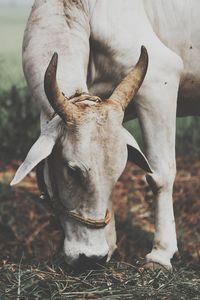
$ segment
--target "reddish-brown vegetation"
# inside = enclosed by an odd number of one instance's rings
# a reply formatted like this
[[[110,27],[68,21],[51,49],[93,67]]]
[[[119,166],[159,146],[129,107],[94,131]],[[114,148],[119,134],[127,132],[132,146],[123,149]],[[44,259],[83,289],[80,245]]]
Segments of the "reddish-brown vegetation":
[[[39,192],[37,188],[34,172],[32,173],[19,185],[12,190],[8,184],[16,169],[17,161],[11,165],[4,167],[0,174],[0,256],[5,259],[10,258],[18,261],[22,255],[27,258],[34,258],[38,260],[48,259],[54,255],[62,243],[63,236],[62,232],[55,224],[51,212],[46,209],[39,197]],[[145,176],[143,172],[133,164],[128,163],[126,168],[115,188],[113,192],[113,201],[116,214],[118,239],[118,250],[120,259],[127,262],[132,262],[138,257],[144,257],[147,252],[151,249],[154,227],[154,205],[153,196],[145,180]],[[199,223],[200,199],[200,160],[188,157],[178,159],[178,171],[176,181],[174,188],[174,204],[178,238],[180,252],[188,261],[195,262],[199,261],[200,228]]]

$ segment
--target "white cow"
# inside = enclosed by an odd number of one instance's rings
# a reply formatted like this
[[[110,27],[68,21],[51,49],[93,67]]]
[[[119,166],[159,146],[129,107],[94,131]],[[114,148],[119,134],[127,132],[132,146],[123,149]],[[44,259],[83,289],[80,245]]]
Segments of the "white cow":
[[[175,153],[175,127],[177,107],[179,115],[191,115],[200,113],[200,24],[199,20],[200,4],[199,0],[72,0],[36,0],[31,13],[25,32],[23,48],[23,63],[25,75],[33,96],[41,104],[41,136],[30,151],[25,161],[17,172],[12,184],[18,183],[31,169],[52,152],[50,159],[45,165],[45,180],[50,197],[59,197],[69,213],[60,217],[65,231],[65,243],[64,248],[67,262],[71,264],[80,263],[83,258],[98,260],[106,255],[110,256],[115,248],[115,239],[114,218],[112,213],[111,222],[104,228],[95,229],[86,225],[86,218],[90,224],[96,220],[101,224],[110,220],[108,213],[102,221],[107,208],[111,209],[109,198],[113,186],[123,169],[127,158],[126,143],[138,148],[133,138],[122,130],[121,124],[122,118],[126,120],[138,117],[141,125],[147,158],[154,172],[150,174],[150,167],[142,154],[136,156],[135,161],[148,171],[147,180],[155,195],[156,211],[155,233],[152,251],[146,256],[147,262],[155,262],[171,269],[171,259],[177,250],[177,243],[173,209],[172,192],[176,172]],[[129,104],[124,115],[122,111],[136,92],[143,79],[147,65],[147,54],[143,48],[139,66],[143,65],[143,71],[135,69],[131,74],[139,72],[140,76],[134,75],[122,83],[112,95],[113,90],[137,61],[141,45],[145,45],[149,54],[149,65],[146,77],[134,101]],[[58,52],[59,60],[57,78],[59,88],[68,98],[77,92],[89,92],[104,99],[110,98],[107,102],[98,103],[90,96],[83,96],[68,101],[61,95],[55,80],[57,58],[55,54],[46,73],[45,94],[43,86],[45,72],[54,51]],[[52,105],[59,116],[52,117]],[[53,184],[57,189],[53,188],[49,173],[53,173]],[[87,189],[84,183],[87,177]],[[82,108],[85,113],[79,113]]]

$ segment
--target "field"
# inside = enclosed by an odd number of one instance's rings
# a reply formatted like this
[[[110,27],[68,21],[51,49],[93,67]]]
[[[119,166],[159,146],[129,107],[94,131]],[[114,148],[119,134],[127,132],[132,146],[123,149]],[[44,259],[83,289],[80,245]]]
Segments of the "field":
[[[23,33],[25,28],[25,24],[29,14],[29,9],[25,7],[14,7],[0,6],[0,35],[1,39],[0,50],[0,90],[10,89],[12,85],[17,85],[19,88],[25,85],[21,63],[21,58]]]
[[[9,183],[16,169],[39,133],[39,112],[31,101],[31,96],[26,87],[21,65],[21,54],[22,40],[25,23],[29,13],[29,9],[24,7],[0,7],[0,116],[0,299],[54,299],[114,299],[172,299],[177,300],[200,299],[200,249],[199,215],[200,205],[200,170],[199,155],[200,151],[199,118],[185,118],[177,120],[177,152],[178,172],[174,189],[174,203],[179,247],[181,258],[175,257],[173,261],[174,273],[163,272],[162,270],[146,271],[142,268],[144,257],[151,247],[154,228],[154,207],[153,196],[144,178],[144,174],[135,166],[129,163],[114,190],[113,199],[115,207],[118,238],[118,250],[110,263],[96,270],[90,270],[78,276],[69,270],[65,264],[61,248],[63,240],[63,234],[51,213],[40,200],[34,171],[18,187],[11,189]],[[142,141],[138,122],[129,122],[126,126],[134,135],[142,146]]]

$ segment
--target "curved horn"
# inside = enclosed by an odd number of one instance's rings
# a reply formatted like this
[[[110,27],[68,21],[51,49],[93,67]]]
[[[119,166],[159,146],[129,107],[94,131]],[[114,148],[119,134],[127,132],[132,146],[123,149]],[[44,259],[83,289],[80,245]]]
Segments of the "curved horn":
[[[140,87],[145,77],[147,71],[148,65],[148,54],[146,49],[143,45],[141,48],[141,52],[140,57],[136,65],[128,74],[116,88],[112,94],[110,98],[115,101],[119,102],[124,110],[125,110],[129,103],[133,98],[136,94]]]
[[[64,122],[70,122],[72,119],[74,114],[77,110],[74,104],[70,103],[66,97],[62,94],[58,86],[56,78],[57,69],[58,61],[58,54],[54,53],[49,64],[45,73],[44,82],[44,90],[49,102],[57,114],[61,117]]]

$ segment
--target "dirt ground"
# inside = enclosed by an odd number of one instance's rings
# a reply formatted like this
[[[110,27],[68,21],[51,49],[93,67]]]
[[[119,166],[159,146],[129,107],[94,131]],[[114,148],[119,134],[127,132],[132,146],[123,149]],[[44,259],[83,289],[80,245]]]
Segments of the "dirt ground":
[[[179,247],[181,258],[173,260],[174,269],[172,273],[161,270],[145,270],[141,267],[144,262],[144,257],[151,250],[154,227],[154,203],[152,194],[145,180],[144,172],[129,162],[113,193],[113,200],[116,213],[116,223],[118,239],[118,250],[109,264],[98,269],[88,270],[82,274],[74,274],[66,265],[62,254],[63,234],[50,212],[39,197],[34,171],[21,184],[14,188],[9,187],[9,183],[19,163],[15,162],[8,166],[0,165],[0,225],[0,300],[43,299],[50,299],[54,300],[65,299],[78,299],[130,300],[135,299],[140,300],[199,300],[200,290],[199,272],[200,254],[199,248],[200,242],[200,228],[198,219],[200,207],[199,195],[200,189],[200,161],[196,158],[178,158],[178,172],[174,190],[174,203]]]
[[[27,176],[25,180],[15,188],[11,188],[8,184],[13,176],[16,169],[20,162],[14,161],[11,165],[7,166],[0,165],[0,258],[14,262],[19,262],[22,256],[25,259],[34,259],[38,261],[50,258],[56,254],[62,244],[63,236],[53,217],[40,200],[34,172]],[[116,215],[116,221],[118,240],[118,250],[117,259],[125,262],[132,263],[136,262],[138,258],[145,256],[151,248],[154,229],[154,205],[153,196],[146,182],[144,173],[133,164],[128,163],[126,168],[115,188],[113,194],[113,199]],[[177,167],[178,171],[174,188],[174,205],[179,249],[182,259],[190,263],[195,264],[200,262],[200,224],[199,220],[200,204],[200,161],[193,157],[177,158]]]

